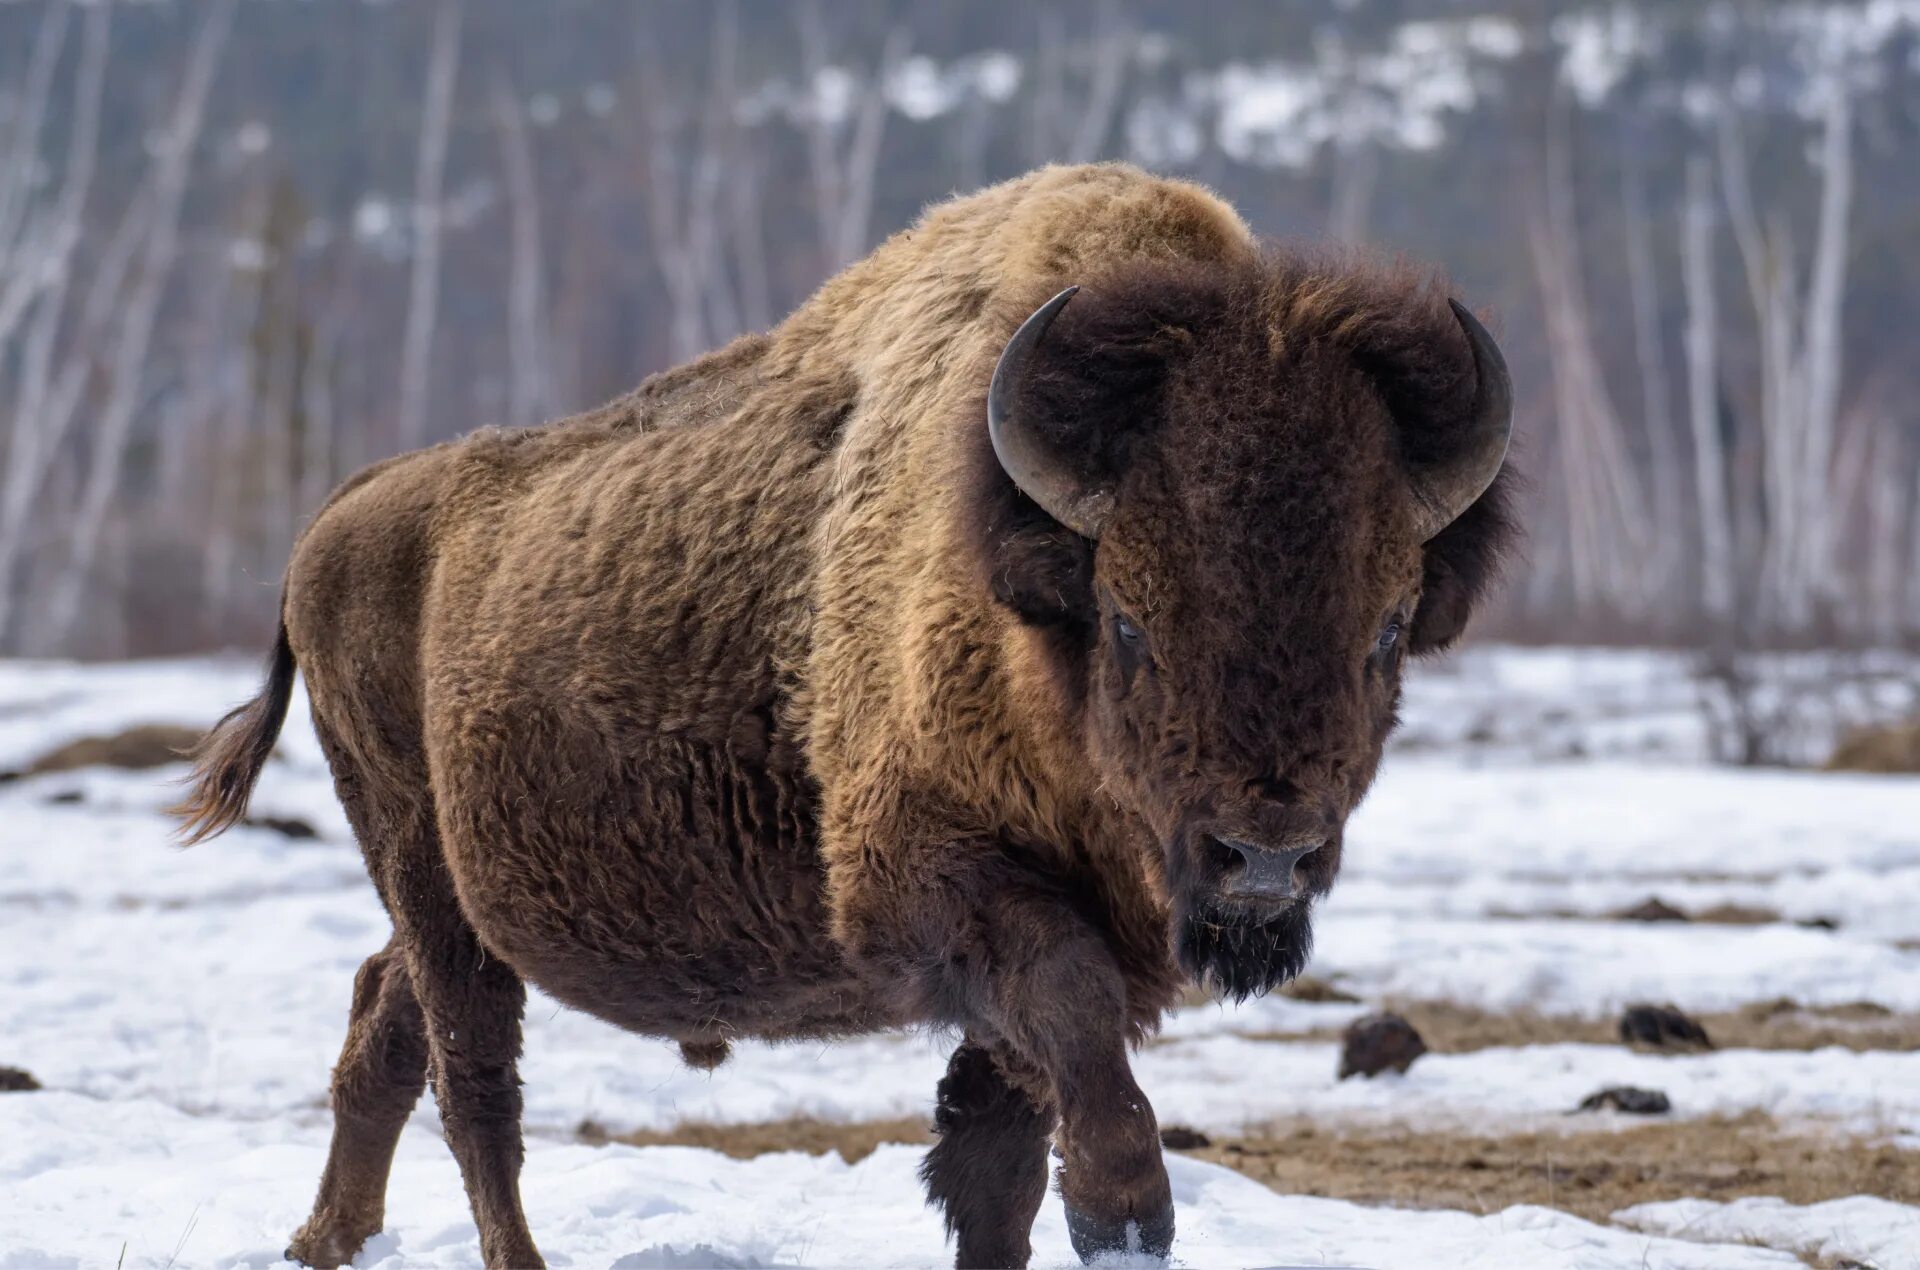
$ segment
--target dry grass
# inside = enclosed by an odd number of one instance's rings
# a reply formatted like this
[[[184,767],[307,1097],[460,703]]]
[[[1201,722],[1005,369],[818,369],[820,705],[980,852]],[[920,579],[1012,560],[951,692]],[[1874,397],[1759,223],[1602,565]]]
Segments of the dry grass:
[[[1723,1200],[1769,1194],[1804,1204],[1856,1194],[1872,1194],[1907,1203],[1920,1202],[1920,1152],[1785,1129],[1757,1111],[1735,1118],[1669,1121],[1622,1129],[1587,1129],[1571,1117],[1564,1128],[1496,1135],[1455,1132],[1418,1132],[1396,1127],[1335,1129],[1301,1120],[1281,1122],[1242,1136],[1211,1136],[1169,1126],[1169,1140],[1186,1154],[1230,1167],[1281,1192],[1418,1208],[1455,1208],[1486,1214],[1517,1204],[1542,1204],[1604,1223],[1612,1212],[1632,1204],[1689,1197]],[[893,1120],[844,1125],[799,1119],[752,1125],[684,1125],[672,1130],[611,1134],[588,1121],[578,1131],[585,1142],[699,1146],[742,1159],[779,1151],[836,1152],[854,1163],[885,1143],[923,1144],[932,1140],[924,1120]]]
[[[1324,1196],[1366,1203],[1493,1212],[1515,1204],[1541,1204],[1604,1223],[1619,1208],[1641,1203],[1690,1197],[1718,1200],[1768,1194],[1803,1204],[1867,1193],[1911,1204],[1920,1199],[1920,1152],[1784,1130],[1761,1112],[1737,1118],[1676,1121],[1618,1130],[1525,1132],[1495,1136],[1396,1129],[1336,1130],[1304,1122],[1281,1124],[1249,1137],[1220,1138],[1188,1155],[1221,1163],[1284,1193]]]
[[[593,1121],[583,1122],[576,1131],[581,1140],[595,1145],[616,1142],[637,1146],[677,1145],[711,1149],[736,1159],[746,1159],[769,1153],[796,1151],[814,1155],[837,1152],[851,1165],[865,1158],[881,1145],[892,1143],[924,1144],[933,1141],[929,1124],[921,1119],[902,1119],[843,1124],[824,1122],[807,1117],[758,1124],[728,1125],[686,1123],[669,1130],[611,1133]]]
[[[1904,722],[1856,729],[1843,739],[1825,765],[1826,770],[1895,774],[1920,773],[1920,718]]]
[[[1718,1047],[1802,1051],[1834,1046],[1855,1050],[1920,1051],[1920,1015],[1894,1013],[1879,1005],[1863,1002],[1816,1008],[1783,999],[1748,1005],[1736,1011],[1694,1015]],[[1594,1019],[1523,1011],[1493,1012],[1446,1002],[1388,1002],[1384,1004],[1410,1021],[1434,1053],[1466,1053],[1488,1048],[1561,1043],[1619,1044],[1617,1017]],[[1331,1041],[1340,1038],[1337,1028],[1301,1033],[1261,1033],[1258,1039]]]
[[[167,724],[147,724],[131,727],[114,734],[79,738],[51,750],[27,766],[27,775],[69,771],[87,767],[102,766],[132,770],[143,770],[183,761],[185,753],[193,748],[202,737],[202,730]]]

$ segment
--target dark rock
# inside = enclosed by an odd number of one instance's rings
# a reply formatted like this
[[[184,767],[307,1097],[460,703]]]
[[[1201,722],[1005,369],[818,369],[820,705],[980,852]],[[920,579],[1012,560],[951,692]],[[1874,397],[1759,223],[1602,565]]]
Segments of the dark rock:
[[[80,738],[55,748],[32,762],[26,770],[30,774],[68,771],[91,766],[103,766],[131,770],[143,770],[183,761],[204,735],[200,729],[168,724],[146,724],[132,727],[110,735]]]
[[[76,789],[70,789],[57,792],[47,797],[45,803],[52,805],[76,805],[84,802],[84,792]]]
[[[1626,1086],[1617,1086],[1603,1089],[1583,1099],[1576,1110],[1586,1112],[1610,1109],[1637,1115],[1656,1115],[1668,1113],[1671,1109],[1670,1099],[1663,1091]]]
[[[1622,1042],[1630,1046],[1638,1046],[1661,1050],[1712,1050],[1714,1046],[1702,1025],[1671,1005],[1636,1004],[1628,1007],[1621,1017],[1618,1031]]]
[[[0,1093],[11,1092],[27,1092],[39,1090],[43,1088],[39,1081],[25,1070],[9,1066],[0,1066]]]
[[[318,837],[317,831],[311,823],[299,817],[279,817],[267,815],[247,816],[242,823],[248,826],[272,831],[294,840],[312,840]]]
[[[1815,916],[1796,920],[1794,924],[1799,927],[1809,929],[1816,929],[1828,931],[1837,931],[1840,927],[1839,920],[1826,916]]]
[[[1420,1035],[1406,1019],[1389,1011],[1358,1018],[1346,1029],[1337,1077],[1343,1080],[1355,1074],[1371,1077],[1388,1070],[1403,1073],[1428,1049]]]
[[[1665,902],[1655,895],[1636,905],[1618,912],[1615,916],[1622,920],[1649,922],[1685,922],[1690,920],[1685,912]]]
[[[1202,1132],[1185,1126],[1171,1125],[1161,1129],[1161,1139],[1163,1148],[1168,1150],[1185,1151],[1204,1149],[1212,1145],[1210,1137]]]

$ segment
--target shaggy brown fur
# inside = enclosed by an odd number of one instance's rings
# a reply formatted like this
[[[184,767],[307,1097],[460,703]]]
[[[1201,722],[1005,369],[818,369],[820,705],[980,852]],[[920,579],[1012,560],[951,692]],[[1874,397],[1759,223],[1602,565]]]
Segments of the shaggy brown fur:
[[[769,336],[743,339],[593,413],[540,429],[489,431],[371,468],[339,491],[294,552],[268,688],[211,736],[184,814],[195,838],[234,822],[279,723],[295,660],[307,677],[315,723],[396,935],[364,972],[334,1087],[336,1140],[314,1213],[290,1251],[332,1265],[381,1224],[383,1181],[405,1110],[430,1074],[491,1265],[537,1261],[518,1198],[522,982],[630,1029],[677,1040],[694,1062],[719,1061],[728,1036],[812,1037],[930,1021],[966,1032],[940,1093],[941,1142],[924,1170],[967,1264],[1024,1264],[1053,1133],[1076,1245],[1170,1244],[1173,1212],[1154,1118],[1126,1056],[1176,996],[1184,968],[1237,995],[1278,984],[1305,958],[1308,901],[1263,910],[1222,896],[1219,834],[1257,841],[1325,835],[1299,868],[1306,891],[1325,892],[1338,866],[1340,825],[1369,782],[1392,717],[1403,656],[1456,637],[1508,534],[1499,488],[1424,547],[1413,535],[1407,466],[1440,455],[1474,394],[1475,364],[1438,283],[1399,269],[1259,249],[1232,210],[1196,187],[1104,165],[1050,169],[940,207],[836,278]],[[1070,281],[1084,288],[1046,341],[1021,403],[1065,461],[1118,481],[1118,511],[1097,545],[1048,520],[996,466],[983,422],[987,380],[1007,335],[1044,298]]]

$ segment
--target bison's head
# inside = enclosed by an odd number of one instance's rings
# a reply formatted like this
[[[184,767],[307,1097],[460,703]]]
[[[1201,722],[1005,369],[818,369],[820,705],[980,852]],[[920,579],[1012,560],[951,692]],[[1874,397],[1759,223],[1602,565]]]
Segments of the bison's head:
[[[1510,433],[1510,384],[1500,351],[1483,327],[1435,283],[1396,270],[1271,259],[1237,268],[1149,266],[1057,296],[1033,314],[1004,347],[990,390],[984,536],[994,593],[1034,627],[1070,701],[1101,786],[1163,846],[1176,952],[1188,973],[1234,996],[1266,990],[1297,972],[1308,953],[1310,903],[1329,889],[1341,863],[1343,824],[1370,784],[1395,714],[1405,659],[1453,641],[1511,534],[1497,481]]]

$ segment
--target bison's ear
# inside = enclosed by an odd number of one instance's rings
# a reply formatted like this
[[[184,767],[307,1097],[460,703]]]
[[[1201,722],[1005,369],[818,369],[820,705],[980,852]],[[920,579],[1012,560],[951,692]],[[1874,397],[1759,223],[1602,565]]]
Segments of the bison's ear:
[[[1517,528],[1510,509],[1515,478],[1505,469],[1468,509],[1424,545],[1423,591],[1411,625],[1411,651],[1417,655],[1443,651],[1461,636],[1474,609],[1490,588],[1515,541]]]
[[[1012,609],[1029,625],[1052,628],[1078,628],[1091,621],[1095,611],[1093,595],[1093,548],[1089,540],[1059,525],[1031,506],[1006,508],[1002,531],[991,535],[987,547],[990,588],[996,600]]]
[[[1211,318],[1221,301],[1211,284],[1197,286],[1182,272],[1163,270],[1087,283],[1019,359],[1019,373],[1002,386],[1002,415],[1018,419],[1026,464],[1043,461],[1050,468],[1041,497],[1061,488],[1111,491],[1118,485],[1141,437],[1159,424],[1169,368],[1192,344],[1192,331]],[[972,532],[993,595],[1031,625],[1082,629],[1095,618],[1092,590],[1094,539],[1055,518],[1007,472],[992,443],[983,381],[981,406],[970,410],[966,426],[973,437],[972,488],[968,503]]]

